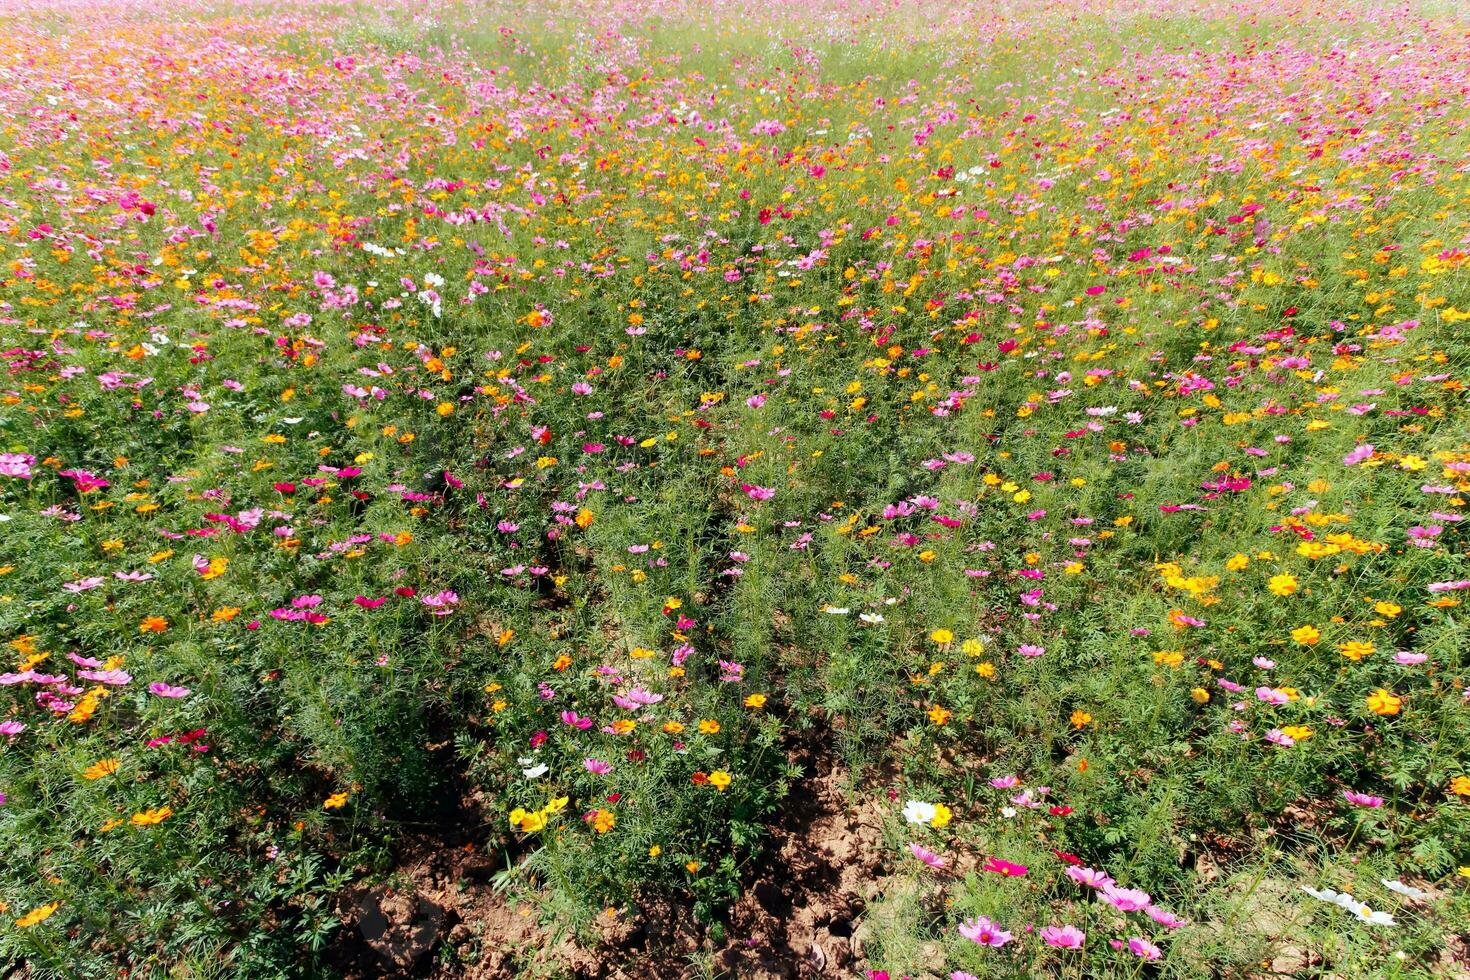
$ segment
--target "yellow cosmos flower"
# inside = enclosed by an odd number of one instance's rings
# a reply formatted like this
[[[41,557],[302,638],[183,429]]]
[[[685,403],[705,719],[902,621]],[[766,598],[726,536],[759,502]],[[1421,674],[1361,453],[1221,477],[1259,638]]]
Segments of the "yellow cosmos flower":
[[[1382,716],[1395,715],[1401,711],[1402,699],[1385,689],[1380,688],[1371,693],[1365,700],[1367,708],[1374,713]]]
[[[83,773],[85,779],[92,781],[103,778],[114,773],[118,770],[120,763],[117,758],[101,760],[88,767]]]
[[[1292,575],[1283,573],[1271,577],[1268,583],[1268,587],[1273,594],[1284,597],[1289,596],[1298,591],[1298,580]]]
[[[1314,625],[1308,624],[1292,630],[1290,636],[1296,643],[1304,645],[1314,645],[1320,640],[1321,636],[1320,632]]]
[[[156,634],[165,632],[169,627],[168,619],[155,615],[146,617],[141,623],[139,627],[139,633],[148,634],[152,633]]]
[[[39,924],[53,915],[59,907],[59,902],[53,902],[37,907],[14,921],[17,928],[29,928]]]

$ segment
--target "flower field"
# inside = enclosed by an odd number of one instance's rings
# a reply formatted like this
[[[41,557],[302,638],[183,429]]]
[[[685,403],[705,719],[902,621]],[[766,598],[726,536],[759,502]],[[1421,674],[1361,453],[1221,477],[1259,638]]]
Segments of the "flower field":
[[[309,3],[304,0],[0,0],[0,972],[19,977],[859,977],[863,978],[1470,977],[1470,12],[1452,2],[1253,0],[754,1]]]

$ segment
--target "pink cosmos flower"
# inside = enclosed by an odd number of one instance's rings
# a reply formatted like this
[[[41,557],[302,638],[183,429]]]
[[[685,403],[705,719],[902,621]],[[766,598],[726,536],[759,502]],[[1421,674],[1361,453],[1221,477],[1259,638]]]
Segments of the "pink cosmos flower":
[[[1032,644],[1022,644],[1017,649],[1017,653],[1023,656],[1030,658],[1040,657],[1045,654],[1046,650],[1044,647]]]
[[[1346,801],[1355,805],[1371,808],[1381,807],[1384,803],[1384,798],[1351,790],[1346,790],[1341,794]]]
[[[772,499],[776,493],[774,489],[751,484],[742,484],[741,489],[751,499],[757,501],[766,501]]]
[[[1110,884],[1103,887],[1101,894],[1102,899],[1122,911],[1127,912],[1143,910],[1151,904],[1151,896],[1146,892],[1140,889],[1133,889],[1119,888],[1114,884]]]
[[[1349,467],[1355,466],[1371,458],[1375,450],[1374,445],[1365,443],[1357,447],[1343,457],[1342,462],[1343,465]]]
[[[176,699],[185,697],[192,693],[190,689],[180,686],[174,686],[161,682],[152,682],[147,689],[154,695],[165,698]]]
[[[124,686],[131,682],[133,676],[122,670],[97,670],[90,669],[79,671],[77,676],[82,679],[92,681],[110,686]]]
[[[0,476],[29,480],[33,478],[31,467],[36,463],[36,458],[30,454],[20,453],[0,453]]]
[[[589,758],[584,759],[584,767],[591,773],[595,775],[604,775],[611,771],[613,767],[610,763],[594,758]]]
[[[1085,932],[1071,925],[1043,927],[1039,932],[1040,937],[1049,946],[1060,949],[1081,949],[1085,940]]]
[[[1159,947],[1141,937],[1131,937],[1128,943],[1129,950],[1135,955],[1147,961],[1154,961],[1162,958],[1162,952]]]
[[[1068,877],[1079,884],[1096,889],[1100,889],[1112,886],[1114,882],[1110,875],[1101,871],[1086,867],[1068,867],[1065,872]]]
[[[643,707],[654,705],[664,700],[664,696],[650,692],[640,687],[635,687],[623,694],[615,695],[613,699],[615,704],[624,710],[635,711]]]
[[[1149,918],[1168,929],[1173,930],[1188,924],[1189,920],[1181,918],[1166,910],[1151,904],[1145,911]]]
[[[1012,934],[1001,929],[987,917],[979,916],[973,919],[964,920],[958,928],[959,933],[964,937],[978,944],[998,948],[1002,947],[1012,940]]]
[[[934,852],[917,843],[910,843],[909,848],[913,856],[931,868],[943,868],[947,864],[946,860]]]
[[[421,597],[422,604],[429,607],[432,615],[439,616],[446,616],[451,614],[459,601],[457,594],[451,590],[444,590],[437,593]]]
[[[1416,526],[1408,528],[1407,536],[1411,545],[1421,548],[1430,548],[1436,546],[1438,537],[1443,531],[1442,525]]]

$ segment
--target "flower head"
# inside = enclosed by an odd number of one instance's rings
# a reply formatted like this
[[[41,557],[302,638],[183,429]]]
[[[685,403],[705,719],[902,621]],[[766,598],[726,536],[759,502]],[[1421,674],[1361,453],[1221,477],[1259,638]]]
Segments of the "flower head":
[[[1001,929],[986,916],[978,916],[962,922],[958,929],[959,933],[964,937],[978,944],[996,948],[1003,947],[1013,939],[1012,934]]]

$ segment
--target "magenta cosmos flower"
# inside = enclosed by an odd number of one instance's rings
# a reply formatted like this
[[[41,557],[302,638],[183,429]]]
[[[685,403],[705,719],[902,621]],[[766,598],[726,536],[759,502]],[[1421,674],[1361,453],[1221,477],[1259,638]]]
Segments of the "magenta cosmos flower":
[[[1028,867],[992,857],[987,859],[983,870],[1004,875],[1010,877],[1024,876],[1028,871]]]

